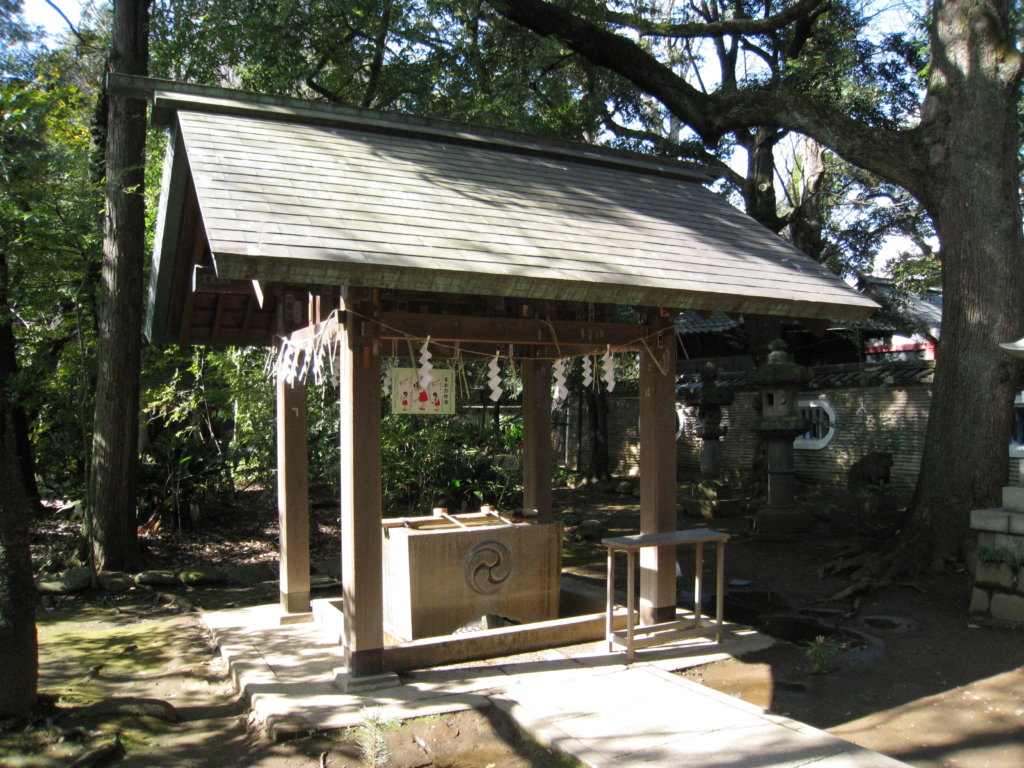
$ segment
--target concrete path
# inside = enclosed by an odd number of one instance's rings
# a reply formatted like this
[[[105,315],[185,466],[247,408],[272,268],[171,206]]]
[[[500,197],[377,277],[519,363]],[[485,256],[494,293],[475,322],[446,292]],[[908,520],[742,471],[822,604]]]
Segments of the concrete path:
[[[698,639],[639,653],[633,665],[624,666],[624,652],[608,653],[603,642],[405,674],[398,686],[347,695],[332,686],[336,670],[344,664],[339,648],[313,623],[280,626],[278,606],[262,606],[203,615],[240,689],[249,697],[254,717],[273,736],[316,729],[343,728],[361,723],[367,708],[380,708],[387,717],[407,718],[493,704],[506,711],[538,740],[594,768],[617,766],[684,766],[696,768],[894,768],[903,764],[806,725],[765,711],[672,674],[676,670],[738,655],[769,645],[773,641],[748,629],[734,626],[719,647]]]

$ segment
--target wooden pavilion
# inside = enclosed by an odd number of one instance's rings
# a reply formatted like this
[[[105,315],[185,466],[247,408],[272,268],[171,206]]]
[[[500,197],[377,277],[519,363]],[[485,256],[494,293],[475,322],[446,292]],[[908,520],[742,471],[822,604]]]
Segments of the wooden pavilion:
[[[152,99],[154,123],[168,127],[169,135],[148,304],[147,332],[153,343],[275,345],[329,332],[340,339],[341,539],[344,627],[341,635],[350,673],[357,677],[419,663],[408,649],[385,646],[382,624],[380,433],[381,362],[429,339],[436,358],[452,352],[494,354],[496,347],[520,363],[523,377],[524,505],[549,519],[551,511],[551,363],[556,358],[632,350],[640,352],[641,532],[654,534],[676,528],[674,388],[677,350],[672,318],[683,308],[841,320],[866,317],[877,305],[704,187],[708,179],[699,168],[616,151],[431,120],[142,78],[111,76],[110,87]],[[280,605],[289,614],[310,611],[304,383],[278,381],[278,462],[281,529]],[[675,550],[645,549],[641,566],[641,616],[650,623],[675,612]],[[637,307],[639,322],[615,321],[619,304]]]

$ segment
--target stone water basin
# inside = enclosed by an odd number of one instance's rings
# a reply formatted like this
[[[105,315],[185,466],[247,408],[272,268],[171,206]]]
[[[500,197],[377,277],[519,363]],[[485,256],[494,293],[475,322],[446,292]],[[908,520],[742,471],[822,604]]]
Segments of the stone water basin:
[[[432,516],[392,519],[383,521],[384,628],[393,643],[447,635],[486,616],[497,616],[511,623],[529,623],[558,618],[562,530],[561,524],[517,519],[493,511],[450,515],[442,511]]]

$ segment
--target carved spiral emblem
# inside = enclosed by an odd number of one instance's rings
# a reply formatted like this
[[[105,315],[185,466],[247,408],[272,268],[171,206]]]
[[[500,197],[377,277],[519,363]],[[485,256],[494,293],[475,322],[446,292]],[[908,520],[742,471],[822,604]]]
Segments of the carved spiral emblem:
[[[509,577],[513,568],[513,558],[511,552],[505,545],[495,541],[486,541],[473,548],[467,556],[465,561],[464,572],[467,583],[474,591],[483,594],[490,594],[496,592]]]

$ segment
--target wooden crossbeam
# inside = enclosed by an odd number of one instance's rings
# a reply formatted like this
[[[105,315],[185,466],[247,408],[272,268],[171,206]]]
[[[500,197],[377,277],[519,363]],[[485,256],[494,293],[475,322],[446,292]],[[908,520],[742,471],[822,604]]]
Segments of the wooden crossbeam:
[[[603,348],[607,345],[618,347],[628,346],[634,348],[642,346],[638,340],[648,331],[647,326],[621,323],[601,323],[582,321],[548,321],[537,318],[509,318],[424,314],[404,312],[382,312],[378,318],[381,325],[381,339],[424,338],[429,335],[433,341],[448,342],[557,346],[571,348]]]
[[[580,321],[487,317],[399,312],[381,312],[364,323],[374,324],[379,331],[373,341],[384,356],[404,356],[408,354],[407,339],[425,339],[428,335],[432,341],[444,345],[459,343],[462,353],[490,356],[496,347],[517,346],[516,356],[546,358],[569,355],[598,354],[610,344],[613,348],[643,349],[642,337],[650,330],[647,325]],[[346,318],[343,312],[340,322],[336,317],[294,331],[285,338],[297,344],[322,333],[333,336],[341,332]],[[435,358],[448,357],[442,349],[432,349]]]
[[[322,333],[326,333],[330,339],[342,331],[342,325],[337,316],[333,315],[325,320],[296,330],[285,336],[286,340],[294,344],[313,338]]]

